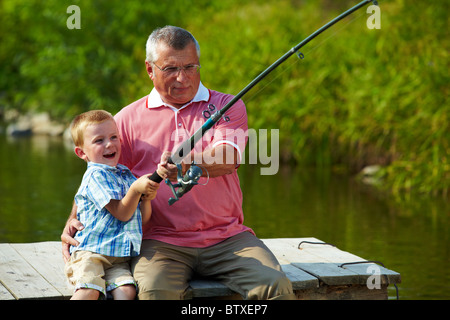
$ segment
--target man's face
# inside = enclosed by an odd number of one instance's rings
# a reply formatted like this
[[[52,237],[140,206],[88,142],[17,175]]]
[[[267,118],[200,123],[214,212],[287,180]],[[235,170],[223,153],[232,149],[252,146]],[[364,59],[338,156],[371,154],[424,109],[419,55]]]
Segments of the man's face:
[[[173,106],[179,108],[193,99],[197,92],[200,81],[200,72],[187,72],[183,70],[169,74],[163,72],[166,68],[183,67],[190,65],[199,65],[199,58],[197,55],[195,44],[191,43],[181,50],[174,49],[164,44],[160,43],[158,46],[158,51],[159,55],[158,60],[152,63],[146,61],[146,69],[156,89],[164,102]]]

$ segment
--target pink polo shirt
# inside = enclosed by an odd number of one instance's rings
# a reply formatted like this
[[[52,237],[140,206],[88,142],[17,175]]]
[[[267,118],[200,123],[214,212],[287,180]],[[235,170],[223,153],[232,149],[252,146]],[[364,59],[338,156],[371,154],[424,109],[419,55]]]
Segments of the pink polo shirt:
[[[173,195],[169,187],[162,181],[155,200],[152,201],[152,216],[150,221],[143,229],[143,238],[157,240],[176,245],[191,247],[205,247],[215,244],[244,231],[254,232],[243,224],[242,195],[238,176],[236,170],[231,174],[209,179],[202,177],[198,183],[207,185],[197,185],[170,207],[167,200]],[[164,103],[155,89],[148,95],[122,109],[115,117],[122,140],[122,153],[120,163],[129,167],[136,177],[155,172],[163,151],[175,151],[177,147],[197,130],[217,108],[222,108],[233,96],[206,89],[201,83],[197,93],[191,102],[178,109]],[[229,109],[223,118],[214,125],[197,144],[195,150],[200,152],[224,143],[232,145],[241,155],[244,151],[247,139],[247,117],[244,103],[240,100]]]

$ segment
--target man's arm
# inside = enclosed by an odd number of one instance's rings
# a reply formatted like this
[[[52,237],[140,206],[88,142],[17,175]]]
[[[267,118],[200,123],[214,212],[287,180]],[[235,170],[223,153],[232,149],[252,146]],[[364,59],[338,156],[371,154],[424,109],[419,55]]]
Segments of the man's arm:
[[[208,176],[212,178],[233,173],[238,165],[239,157],[238,151],[232,146],[228,144],[223,143],[210,150],[208,150],[202,153],[202,162],[201,167],[204,167],[208,173],[203,172],[203,176]]]
[[[233,146],[224,143],[219,145],[212,149],[204,151],[201,155],[201,163],[196,163],[201,168],[203,172],[202,176],[212,178],[233,173],[238,165],[239,157],[239,153]],[[170,180],[176,180],[177,174],[177,169],[175,165],[167,164],[167,159],[162,159],[161,165],[165,166],[169,171],[169,175]],[[189,163],[181,162],[183,175],[188,170],[191,164]],[[196,159],[200,158],[198,155],[190,158]]]
[[[77,218],[77,207],[74,201],[71,212],[65,226],[61,235],[62,247],[62,252],[64,261],[67,262],[70,258],[70,252],[69,250],[71,245],[78,246],[79,242],[73,238],[76,232],[85,229],[81,222]]]

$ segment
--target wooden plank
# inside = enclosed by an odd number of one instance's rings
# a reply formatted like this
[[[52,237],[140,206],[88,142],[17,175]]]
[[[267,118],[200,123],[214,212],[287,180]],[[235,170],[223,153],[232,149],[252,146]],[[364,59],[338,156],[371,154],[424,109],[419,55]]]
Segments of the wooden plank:
[[[15,297],[9,292],[7,288],[0,283],[0,300],[15,300]]]
[[[69,297],[73,295],[73,290],[69,285],[64,273],[64,263],[61,250],[61,243],[50,241],[48,242],[11,244],[12,247],[45,279],[64,297]]]
[[[291,281],[293,286],[294,290],[310,288],[316,288],[320,285],[318,279],[314,276],[296,267],[291,264],[293,260],[296,261],[295,257],[298,253],[298,249],[290,244],[287,245],[280,240],[282,239],[261,239],[265,244],[272,252],[275,256],[279,262],[283,270]]]
[[[277,252],[283,256],[280,259],[288,260],[292,265],[301,269],[317,277],[323,282],[328,285],[357,284],[365,284],[368,278],[373,275],[374,270],[379,271],[381,284],[390,283],[398,283],[400,280],[400,274],[373,263],[369,264],[365,259],[327,244],[317,244],[325,242],[315,238],[283,238],[279,239],[270,239],[264,240],[266,244],[272,251]],[[341,267],[342,263],[356,262],[364,264],[345,265]]]
[[[294,262],[300,262],[295,260],[296,259],[301,259],[301,262],[326,262],[341,263],[355,261],[364,261],[366,260],[355,255],[341,250],[334,246],[325,243],[318,239],[309,237],[311,238],[292,238],[270,239],[271,240],[276,240],[279,247],[283,247],[289,248],[289,259],[294,259],[293,263]],[[305,261],[306,258],[309,261]],[[300,242],[301,244],[299,249]]]
[[[26,299],[49,298],[61,297],[61,294],[33,268],[28,264],[26,260],[13,249],[10,244],[0,244],[0,281],[16,299]]]
[[[379,290],[370,290],[367,284],[367,280],[370,275],[366,273],[369,264],[340,266],[344,263],[351,261],[366,262],[366,260],[357,256],[338,249],[331,245],[325,244],[314,244],[324,242],[315,238],[284,238],[280,239],[270,239],[264,240],[270,249],[282,255],[280,259],[289,261],[292,265],[320,278],[320,288],[295,289],[297,299],[331,299],[335,300],[350,299],[387,299],[387,285],[384,276],[380,277],[380,285]],[[387,269],[380,268],[384,274],[395,273]],[[393,279],[393,284],[399,279]]]
[[[380,275],[381,284],[397,283],[401,282],[400,274],[384,267],[376,263],[372,263],[358,256],[329,245],[324,245],[304,243],[300,248],[301,252],[306,252],[319,258],[319,261],[327,262],[331,262],[335,264],[339,267],[359,275],[359,284],[365,284],[368,278],[375,274],[375,273]],[[317,242],[321,242],[319,239]],[[355,280],[357,278],[351,278]]]
[[[297,290],[311,288],[319,288],[319,280],[315,277],[294,266],[290,264],[282,264],[281,266],[283,271],[290,280],[293,286],[293,290]]]
[[[380,284],[394,284],[401,283],[401,275],[394,271],[388,269],[375,263],[364,263],[362,264],[344,265],[341,267],[342,264],[338,264],[341,268],[350,270],[361,275],[363,283],[367,283],[368,278],[380,274]]]
[[[298,248],[299,243],[303,241],[316,242],[323,242],[315,238],[295,238],[261,239],[274,254],[280,263],[283,270],[291,281],[294,289],[299,299],[332,299],[387,298],[387,284],[400,282],[400,274],[375,264],[365,263],[361,264],[341,265],[350,262],[367,262],[362,258],[332,246],[304,243]],[[57,241],[25,244],[0,244],[0,300],[13,299],[35,299],[66,298],[72,296],[72,289],[68,287],[67,281],[64,274],[64,264],[61,254],[61,243]],[[240,296],[221,283],[204,279],[195,279],[190,284],[186,298],[201,298],[222,297],[228,299],[240,298]],[[368,271],[374,266],[378,267],[381,272],[380,276],[382,290],[368,290],[367,285],[367,279],[374,274]]]
[[[332,286],[324,285],[314,290],[310,289],[300,290],[295,291],[296,297],[299,300],[387,300],[388,298],[387,290],[386,285],[382,286],[380,290],[369,290],[366,285],[350,285]]]
[[[184,299],[200,298],[207,297],[223,297],[236,295],[237,293],[233,291],[223,284],[217,281],[204,279],[195,279],[190,282],[190,288]]]
[[[356,284],[360,284],[360,279],[359,275],[354,272],[341,268],[339,268],[336,264],[330,263],[325,263],[320,262],[316,263],[293,263],[294,266],[311,274],[317,277],[324,283],[328,285],[333,285]]]
[[[301,244],[299,251],[303,252],[307,252],[312,255],[318,256],[318,261],[325,262],[341,263],[348,262],[365,261],[365,259],[345,251],[343,251],[334,246],[326,244],[325,245],[316,243],[323,243],[323,241],[316,239],[315,244],[305,243]]]
[[[329,245],[303,243],[299,250],[299,244],[303,242],[324,243],[320,240],[315,238],[301,238],[299,239],[286,238],[278,240],[279,244],[288,247],[290,250],[290,254],[288,258],[292,265],[318,278],[324,283],[328,285],[334,285],[357,284],[361,282],[360,278],[358,274],[350,270],[339,268],[334,259],[336,259],[340,262],[349,258],[353,261],[363,261],[363,259],[353,255],[349,257],[342,251],[333,246]]]
[[[303,241],[311,241],[320,242],[320,240],[313,238],[281,238],[279,239],[263,239],[264,242],[268,247],[275,255],[279,261],[284,261],[290,263],[309,262],[313,263],[320,262],[330,262],[330,260],[316,255],[311,252],[303,250],[298,250],[298,244]]]

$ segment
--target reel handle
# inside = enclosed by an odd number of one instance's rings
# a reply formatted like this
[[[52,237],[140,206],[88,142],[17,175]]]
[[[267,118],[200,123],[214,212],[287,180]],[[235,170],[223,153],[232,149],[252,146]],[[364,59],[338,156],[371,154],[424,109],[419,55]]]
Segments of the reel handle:
[[[179,183],[172,184],[169,179],[165,180],[166,184],[170,187],[174,196],[169,199],[168,202],[169,206],[173,204],[180,199],[183,195],[191,190],[194,186],[198,184],[198,180],[199,180],[202,174],[202,169],[194,164],[193,162],[190,167],[187,171],[183,177],[182,173],[182,169],[181,164],[177,164],[178,173],[177,174],[177,182]],[[156,171],[148,178],[155,182],[160,183],[163,179]],[[168,163],[174,163],[171,157],[168,159]]]
[[[157,171],[156,171],[148,178],[151,180],[157,183],[159,183],[164,179],[158,175]]]
[[[151,180],[155,182],[160,183],[163,179],[163,178],[159,176],[156,170],[155,171],[149,178]],[[169,156],[168,163],[173,164],[174,164],[173,161],[171,157],[170,158]]]

